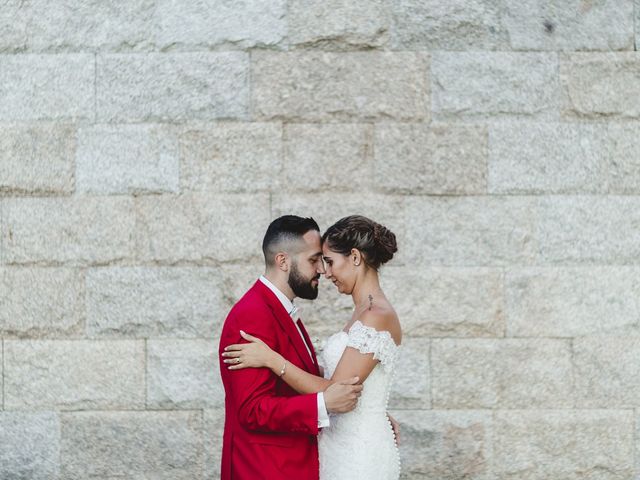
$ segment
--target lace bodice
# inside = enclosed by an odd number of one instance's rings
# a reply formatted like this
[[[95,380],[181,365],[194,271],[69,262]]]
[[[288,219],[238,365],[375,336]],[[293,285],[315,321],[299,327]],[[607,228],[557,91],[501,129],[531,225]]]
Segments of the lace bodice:
[[[397,448],[389,420],[386,415],[388,400],[395,363],[400,347],[396,345],[389,331],[379,331],[356,320],[347,332],[342,331],[330,336],[325,343],[320,359],[325,369],[325,378],[331,378],[346,348],[351,346],[364,354],[373,353],[373,357],[380,362],[366,379],[362,393],[357,406],[351,413],[331,416],[331,426],[321,432],[319,444],[320,462],[320,480],[335,480],[339,479],[366,480],[373,478],[384,480],[398,480],[400,468]]]
[[[376,360],[379,360],[384,369],[388,372],[392,367],[399,346],[396,345],[389,331],[378,331],[371,327],[364,325],[361,321],[357,320],[352,324],[348,332],[341,331],[331,336],[325,341],[321,360],[325,360],[325,373],[328,368],[331,372],[327,378],[331,376],[335,370],[344,350],[347,346],[355,348],[364,354],[373,353]],[[342,345],[344,339],[346,343]]]
[[[395,343],[389,331],[378,331],[357,320],[353,323],[348,332],[341,331],[329,337],[325,343],[320,360],[323,364],[325,369],[325,378],[331,378],[346,347],[352,347],[364,354],[373,353],[374,359],[379,360],[380,364],[374,368],[365,383],[359,405],[365,407],[386,410],[392,377],[393,368],[399,347]]]

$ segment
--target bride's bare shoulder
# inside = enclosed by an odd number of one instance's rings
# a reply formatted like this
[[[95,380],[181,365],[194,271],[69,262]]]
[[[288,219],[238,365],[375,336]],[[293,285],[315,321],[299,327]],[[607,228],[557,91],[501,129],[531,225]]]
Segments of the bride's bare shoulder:
[[[376,306],[361,313],[359,319],[363,325],[373,328],[378,331],[388,331],[394,339],[395,343],[399,345],[402,339],[402,333],[399,319],[394,309],[390,306]]]

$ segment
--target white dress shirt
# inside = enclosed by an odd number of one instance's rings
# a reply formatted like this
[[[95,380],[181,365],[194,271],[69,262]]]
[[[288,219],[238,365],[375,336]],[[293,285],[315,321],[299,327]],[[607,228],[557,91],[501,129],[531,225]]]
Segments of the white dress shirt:
[[[285,309],[289,314],[292,321],[300,335],[303,342],[307,349],[310,358],[314,360],[309,346],[305,340],[303,335],[293,315],[296,313],[297,309],[289,299],[271,282],[263,275],[260,277],[260,281],[274,293]],[[330,423],[329,417],[324,400],[323,392],[319,392],[317,395],[318,417],[318,427],[321,428],[328,427]]]

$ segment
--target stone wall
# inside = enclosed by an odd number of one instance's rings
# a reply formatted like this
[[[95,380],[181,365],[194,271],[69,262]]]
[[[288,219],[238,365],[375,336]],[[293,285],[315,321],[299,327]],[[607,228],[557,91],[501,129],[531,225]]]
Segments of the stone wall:
[[[634,48],[640,25],[640,3],[629,0],[184,0],[5,0],[0,3],[0,319],[1,350],[0,475],[1,480],[139,479],[217,479],[224,398],[219,379],[216,340],[227,310],[262,271],[260,241],[269,220],[285,212],[312,215],[325,227],[345,214],[363,213],[387,225],[398,234],[400,253],[383,272],[383,282],[404,323],[405,345],[390,406],[402,425],[403,478],[440,480],[631,479],[640,477],[640,239],[640,58]],[[303,317],[316,340],[338,329],[350,314],[350,300],[324,284],[319,301],[303,304]]]

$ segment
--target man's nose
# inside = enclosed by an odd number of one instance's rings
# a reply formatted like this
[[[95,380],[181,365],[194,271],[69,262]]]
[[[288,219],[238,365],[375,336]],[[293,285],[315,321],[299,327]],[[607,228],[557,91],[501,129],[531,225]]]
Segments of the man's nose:
[[[325,274],[326,272],[326,270],[322,262],[320,262],[317,269],[317,273],[321,274]]]

